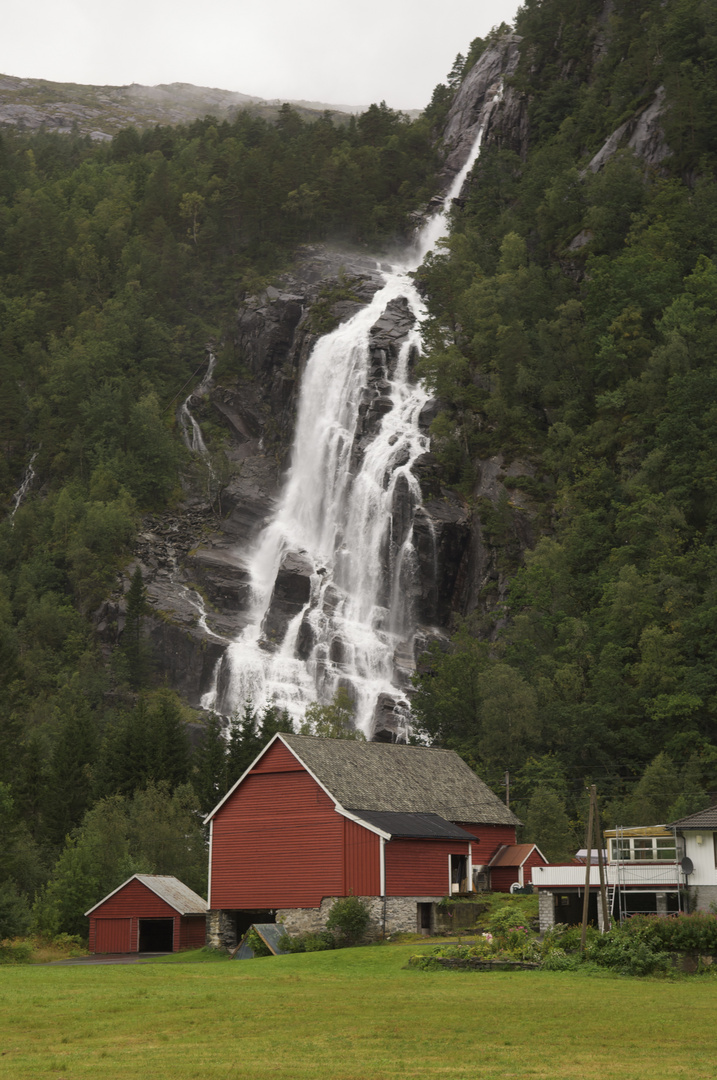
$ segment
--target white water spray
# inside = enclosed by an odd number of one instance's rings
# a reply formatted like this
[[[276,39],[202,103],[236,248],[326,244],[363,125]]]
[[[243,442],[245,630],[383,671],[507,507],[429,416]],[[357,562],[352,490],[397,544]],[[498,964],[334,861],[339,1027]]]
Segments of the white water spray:
[[[479,153],[485,125],[484,119],[466,163],[448,191],[443,210],[426,223],[405,262],[384,273],[384,284],[367,307],[316,344],[303,375],[290,472],[275,516],[260,537],[248,563],[253,599],[247,627],[226,651],[215,673],[214,685],[201,704],[226,714],[239,710],[250,700],[256,709],[272,703],[300,721],[309,702],[331,700],[338,687],[347,686],[356,706],[356,724],[370,737],[374,730],[377,701],[389,702],[397,735],[406,734],[409,709],[401,691],[407,680],[405,657],[412,658],[416,619],[413,600],[417,590],[417,557],[414,545],[414,518],[421,501],[420,487],[411,469],[415,460],[429,449],[429,439],[419,430],[419,415],[429,396],[411,377],[411,358],[420,351],[420,324],[426,312],[409,275],[448,230],[448,213]],[[377,386],[375,354],[372,373],[371,331],[390,303],[403,303],[416,321],[403,343],[395,368],[380,371],[378,402],[369,389],[370,375]],[[283,575],[298,569],[311,584],[299,610],[283,623],[283,639],[272,641],[273,612]],[[373,403],[382,415],[367,436],[361,417]]]
[[[210,350],[207,369],[202,379],[195,389],[189,394],[180,407],[178,413],[178,419],[185,444],[192,452],[198,454],[205,459],[209,458],[208,451],[203,439],[200,426],[192,414],[190,407],[191,400],[199,398],[208,391],[211,385],[216,364],[216,358]]]
[[[10,514],[10,518],[14,528],[14,519],[15,515],[27,493],[36,475],[34,467],[34,463],[37,457],[38,451],[37,449],[32,455],[24,474],[20,486],[12,497],[13,508]]]

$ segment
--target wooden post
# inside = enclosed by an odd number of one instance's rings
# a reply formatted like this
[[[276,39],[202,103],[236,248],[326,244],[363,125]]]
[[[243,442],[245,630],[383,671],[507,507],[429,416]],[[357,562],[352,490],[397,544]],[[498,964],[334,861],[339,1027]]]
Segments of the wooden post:
[[[598,859],[602,913],[603,929],[604,933],[608,932],[610,928],[609,916],[607,902],[605,876],[603,853],[603,839],[601,827],[599,809],[597,801],[596,785],[591,785],[591,802],[594,807],[594,821],[596,841],[598,852]]]
[[[586,833],[586,863],[585,884],[581,933],[581,941],[580,948],[582,954],[585,951],[590,889],[591,865],[591,853],[593,833],[593,824],[594,820],[593,811],[593,801],[591,796],[589,810],[589,815]]]

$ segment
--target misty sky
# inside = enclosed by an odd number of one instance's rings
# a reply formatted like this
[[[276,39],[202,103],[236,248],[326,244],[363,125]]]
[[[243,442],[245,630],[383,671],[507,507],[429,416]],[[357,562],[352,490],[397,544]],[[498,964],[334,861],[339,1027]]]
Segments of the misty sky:
[[[67,82],[112,85],[186,82],[266,97],[317,100],[333,104],[367,105],[384,99],[393,108],[420,109],[428,103],[435,84],[444,80],[458,51],[465,53],[471,41],[502,21],[513,22],[518,0],[366,0],[350,5],[343,0],[215,0],[125,0],[119,3],[91,0],[11,0],[6,7],[0,39],[0,70],[2,74]]]

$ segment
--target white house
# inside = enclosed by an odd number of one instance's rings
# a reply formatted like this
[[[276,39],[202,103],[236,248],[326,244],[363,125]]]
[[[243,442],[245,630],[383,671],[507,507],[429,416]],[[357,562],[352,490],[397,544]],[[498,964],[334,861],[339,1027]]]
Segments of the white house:
[[[612,920],[621,920],[638,912],[666,915],[681,911],[710,910],[712,904],[717,904],[717,805],[667,825],[605,830],[608,854],[605,875],[609,913]],[[545,931],[558,922],[573,924],[581,922],[587,868],[584,864],[552,865],[534,868],[532,881],[539,894],[541,931]],[[600,878],[598,864],[590,865],[588,918],[590,922],[602,923],[599,895]]]

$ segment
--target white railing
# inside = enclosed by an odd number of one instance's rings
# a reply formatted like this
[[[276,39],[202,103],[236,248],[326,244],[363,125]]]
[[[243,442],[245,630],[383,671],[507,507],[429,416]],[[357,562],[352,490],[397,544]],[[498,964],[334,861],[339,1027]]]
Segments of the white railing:
[[[646,886],[650,885],[666,887],[679,885],[680,879],[680,869],[678,864],[657,862],[648,864],[609,864],[605,869],[605,880],[608,885]],[[535,867],[532,872],[532,882],[535,887],[567,888],[584,887],[586,878],[585,866],[553,866]],[[593,864],[590,868],[590,886],[599,886],[599,867]]]

